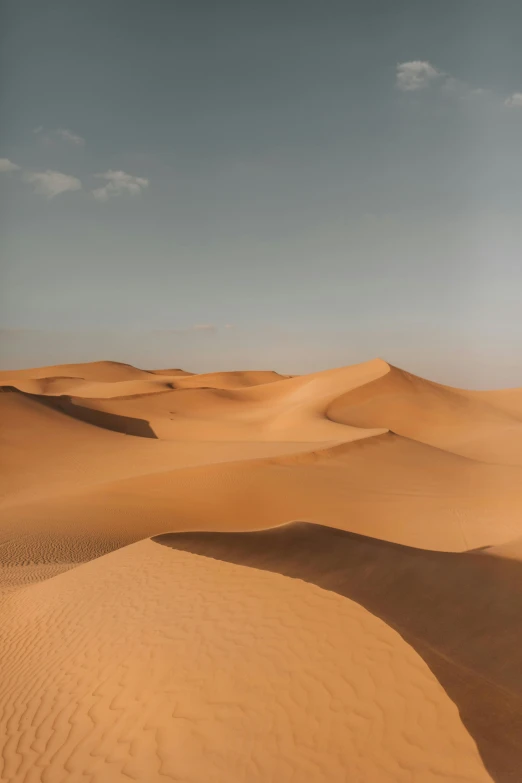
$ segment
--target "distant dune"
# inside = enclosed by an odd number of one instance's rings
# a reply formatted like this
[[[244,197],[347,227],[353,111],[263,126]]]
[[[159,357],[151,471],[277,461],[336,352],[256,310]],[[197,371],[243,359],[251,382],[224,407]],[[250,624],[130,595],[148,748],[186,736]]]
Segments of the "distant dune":
[[[0,372],[0,620],[2,628],[0,706],[0,780],[29,783],[140,781],[399,783],[519,783],[522,766],[522,690],[520,686],[522,581],[522,390],[471,392],[430,383],[379,360],[299,377],[256,370],[194,374],[179,369],[146,371],[112,361]]]

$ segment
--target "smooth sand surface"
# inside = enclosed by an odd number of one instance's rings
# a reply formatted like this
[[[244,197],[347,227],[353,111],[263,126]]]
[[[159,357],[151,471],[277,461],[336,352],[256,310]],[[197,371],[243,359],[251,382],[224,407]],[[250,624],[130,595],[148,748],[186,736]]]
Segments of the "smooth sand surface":
[[[194,374],[180,369],[143,371],[114,361],[0,372],[0,628],[0,781],[223,781],[428,783],[439,781],[519,783],[522,766],[522,631],[522,392],[472,392],[439,386],[377,360],[301,377],[266,371]]]

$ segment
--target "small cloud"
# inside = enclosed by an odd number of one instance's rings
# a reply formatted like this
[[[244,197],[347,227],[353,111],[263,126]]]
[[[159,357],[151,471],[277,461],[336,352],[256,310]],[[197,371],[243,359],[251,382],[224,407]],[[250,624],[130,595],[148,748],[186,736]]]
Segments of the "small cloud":
[[[233,329],[234,327],[234,325],[232,324],[226,324],[225,323],[224,328],[228,330],[230,329]]]
[[[33,129],[33,133],[40,136],[43,143],[49,145],[59,142],[63,142],[77,147],[86,145],[85,139],[79,135],[68,129],[62,128],[51,130],[44,132],[43,126],[39,126]]]
[[[491,108],[498,108],[502,102],[505,107],[513,109],[522,109],[522,92],[516,92],[505,99],[493,90],[481,87],[474,87],[437,68],[427,61],[414,60],[398,64],[396,68],[396,88],[406,92],[412,92],[422,90],[433,84],[436,85],[441,95],[451,99],[488,101]]]
[[[20,168],[18,165],[6,158],[0,158],[0,172],[9,172],[19,170]]]
[[[410,92],[424,89],[437,79],[445,75],[427,61],[416,60],[402,63],[397,65],[396,74],[396,85],[399,90]]]
[[[518,108],[522,109],[522,93],[518,92],[513,94],[505,100],[504,105],[509,108],[513,108],[517,109]]]
[[[56,129],[55,133],[59,138],[66,142],[77,146],[81,146],[85,145],[85,139],[77,134],[67,129]]]
[[[124,193],[128,193],[132,195],[140,195],[142,191],[149,186],[149,179],[138,177],[126,173],[122,171],[116,171],[110,170],[104,173],[95,175],[98,178],[106,180],[107,184],[91,191],[93,197],[99,201],[106,202],[110,197],[120,195]]]
[[[82,188],[81,182],[78,178],[52,170],[48,170],[44,172],[28,172],[23,176],[26,182],[33,184],[33,192],[50,199],[62,193],[70,191],[76,191]]]

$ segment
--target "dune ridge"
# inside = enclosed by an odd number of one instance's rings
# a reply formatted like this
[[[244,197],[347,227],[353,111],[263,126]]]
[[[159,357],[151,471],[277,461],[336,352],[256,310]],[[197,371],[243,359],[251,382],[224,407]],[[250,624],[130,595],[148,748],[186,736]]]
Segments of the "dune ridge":
[[[299,377],[257,370],[195,374],[182,370],[143,370],[112,361],[0,372],[0,619],[3,630],[0,699],[0,780],[17,781],[207,780],[268,781],[434,781],[517,783],[522,763],[522,693],[519,686],[522,535],[522,414],[520,390],[473,392],[432,383],[378,360]]]
[[[418,656],[387,626],[357,604],[308,585],[227,564],[172,551],[148,541],[130,546],[41,584],[24,588],[11,595],[4,617],[6,639],[24,658],[24,667],[13,664],[5,669],[11,687],[0,701],[0,719],[9,727],[0,776],[17,783],[37,771],[50,770],[55,781],[78,780],[86,775],[99,782],[124,780],[257,781],[304,779],[308,781],[340,780],[412,781],[434,783],[442,779],[477,783],[490,780],[453,704]],[[46,724],[54,730],[46,737]]]
[[[457,706],[464,723],[479,742],[480,749],[495,780],[509,781],[518,779],[522,752],[522,685],[519,677],[522,666],[522,648],[514,640],[522,608],[522,540],[502,546],[466,553],[444,553],[412,548],[309,523],[291,523],[278,528],[248,533],[187,533],[163,535],[154,540],[173,549],[302,580],[356,601],[395,629],[422,657]],[[509,556],[515,562],[505,563]]]

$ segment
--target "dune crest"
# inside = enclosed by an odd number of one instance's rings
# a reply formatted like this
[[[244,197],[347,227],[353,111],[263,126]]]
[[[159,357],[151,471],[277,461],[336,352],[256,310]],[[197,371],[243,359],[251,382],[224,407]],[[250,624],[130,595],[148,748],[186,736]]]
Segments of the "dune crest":
[[[308,585],[171,550],[148,541],[121,550],[35,587],[31,586],[12,594],[3,615],[6,648],[14,654],[4,664],[14,698],[0,698],[0,718],[7,727],[0,778],[17,783],[36,769],[57,781],[87,776],[99,783],[128,780],[186,780],[263,782],[268,780],[355,781],[438,783],[442,779],[481,783],[491,780],[450,699],[419,657],[395,632],[356,603]]]

